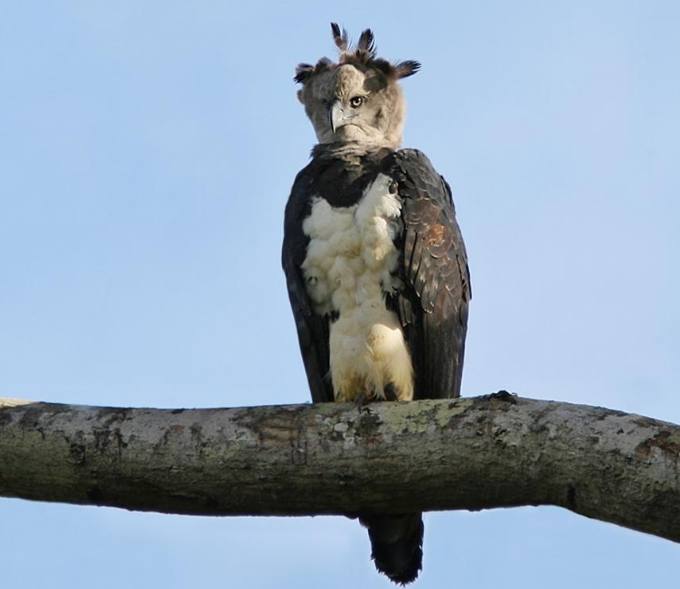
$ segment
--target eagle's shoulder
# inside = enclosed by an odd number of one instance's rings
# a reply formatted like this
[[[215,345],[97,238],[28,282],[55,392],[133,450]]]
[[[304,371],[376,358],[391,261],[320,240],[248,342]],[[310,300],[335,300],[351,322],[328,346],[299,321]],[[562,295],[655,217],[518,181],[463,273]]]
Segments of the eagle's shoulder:
[[[418,149],[414,148],[403,148],[393,152],[395,158],[400,161],[407,162],[423,162],[431,167],[431,163],[429,159],[423,152]]]
[[[415,169],[419,168],[437,175],[437,174],[428,156],[418,149],[412,148],[404,148],[391,152],[391,160],[393,164],[408,169]]]
[[[406,189],[404,196],[431,199],[437,201],[448,208],[453,206],[449,187],[442,175],[437,172],[429,158],[422,151],[412,148],[406,148],[394,152],[389,160],[389,164],[392,175],[406,185]]]

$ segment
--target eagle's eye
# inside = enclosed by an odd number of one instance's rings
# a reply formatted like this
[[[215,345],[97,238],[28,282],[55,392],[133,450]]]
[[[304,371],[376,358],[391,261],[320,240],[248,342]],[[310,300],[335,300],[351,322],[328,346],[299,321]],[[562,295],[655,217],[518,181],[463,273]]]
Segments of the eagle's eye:
[[[365,97],[363,96],[355,96],[350,99],[350,106],[353,108],[357,108],[361,106],[365,101]]]

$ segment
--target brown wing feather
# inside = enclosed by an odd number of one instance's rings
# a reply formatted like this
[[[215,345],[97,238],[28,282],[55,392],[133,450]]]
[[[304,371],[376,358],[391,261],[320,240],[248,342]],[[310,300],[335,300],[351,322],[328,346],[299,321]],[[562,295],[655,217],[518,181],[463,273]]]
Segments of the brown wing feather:
[[[468,306],[471,295],[467,258],[462,236],[455,217],[455,211],[449,186],[435,170],[425,155],[415,150],[401,150],[394,155],[391,173],[398,183],[398,192],[402,200],[402,220],[403,224],[401,276],[404,286],[394,305],[400,317],[412,355],[415,374],[415,398],[459,397],[463,364]]]

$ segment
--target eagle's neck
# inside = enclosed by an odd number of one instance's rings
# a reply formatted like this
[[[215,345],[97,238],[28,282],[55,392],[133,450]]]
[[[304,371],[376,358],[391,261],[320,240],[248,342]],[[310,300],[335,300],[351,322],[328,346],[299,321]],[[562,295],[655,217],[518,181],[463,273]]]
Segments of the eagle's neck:
[[[394,151],[392,147],[383,143],[355,142],[333,142],[331,143],[320,143],[314,146],[312,153],[313,158],[353,160],[354,159],[368,157],[384,156]]]

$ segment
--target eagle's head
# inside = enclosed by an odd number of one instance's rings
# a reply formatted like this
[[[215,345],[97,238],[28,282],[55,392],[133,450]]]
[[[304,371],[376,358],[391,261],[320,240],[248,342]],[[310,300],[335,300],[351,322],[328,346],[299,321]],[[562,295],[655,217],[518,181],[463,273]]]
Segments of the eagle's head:
[[[415,74],[421,66],[417,61],[405,61],[395,64],[377,57],[373,34],[370,29],[363,31],[355,48],[350,48],[347,32],[333,22],[331,26],[335,43],[340,51],[340,58],[336,64],[326,57],[318,61],[316,65],[301,64],[296,67],[295,81],[302,84],[298,97],[314,127],[319,143],[343,143],[352,142],[372,147],[389,147],[395,149],[401,142],[405,113],[404,99],[397,80]]]

